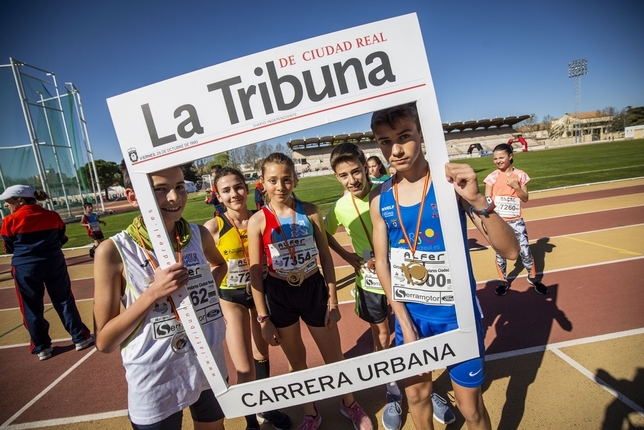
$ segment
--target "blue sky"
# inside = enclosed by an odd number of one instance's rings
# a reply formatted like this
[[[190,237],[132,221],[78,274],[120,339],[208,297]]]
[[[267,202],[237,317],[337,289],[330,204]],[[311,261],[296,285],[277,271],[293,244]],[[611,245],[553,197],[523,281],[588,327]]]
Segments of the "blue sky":
[[[153,83],[222,62],[307,38],[411,12],[418,13],[443,123],[535,113],[540,121],[545,115],[556,117],[575,110],[574,80],[567,77],[568,62],[586,57],[589,72],[582,80],[582,111],[644,105],[644,58],[642,54],[644,3],[640,0],[620,0],[612,3],[544,0],[538,2],[492,1],[362,0],[313,2],[305,1],[217,1],[209,0],[158,1],[116,0],[102,2],[61,0],[56,1],[3,0],[0,4],[0,64],[8,64],[10,57],[55,73],[60,85],[71,80],[80,91],[96,158],[119,162],[122,157],[106,104],[106,98]],[[368,130],[368,120],[359,118],[350,124],[330,125],[318,134],[334,134]]]

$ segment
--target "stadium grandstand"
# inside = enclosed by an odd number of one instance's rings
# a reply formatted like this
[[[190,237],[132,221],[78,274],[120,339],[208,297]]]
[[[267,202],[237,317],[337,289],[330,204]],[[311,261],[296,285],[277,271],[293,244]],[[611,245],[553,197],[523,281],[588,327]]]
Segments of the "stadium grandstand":
[[[494,147],[501,143],[510,143],[517,151],[538,150],[550,147],[564,146],[612,139],[618,137],[607,131],[612,117],[597,111],[575,114],[566,114],[548,124],[537,124],[525,125],[533,115],[511,116],[500,118],[475,120],[442,124],[449,158],[453,159],[475,157],[490,155]],[[377,155],[382,158],[382,154],[375,141],[371,131],[289,140],[286,145],[292,150],[297,172],[301,174],[313,175],[317,172],[325,175],[330,169],[329,157],[334,146],[346,142],[354,143],[361,147],[367,156]],[[423,154],[425,149],[423,144]]]

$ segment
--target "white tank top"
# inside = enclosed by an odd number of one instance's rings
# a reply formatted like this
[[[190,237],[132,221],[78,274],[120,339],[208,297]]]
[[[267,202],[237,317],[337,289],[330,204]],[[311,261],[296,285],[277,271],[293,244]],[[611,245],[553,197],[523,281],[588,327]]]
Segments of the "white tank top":
[[[168,301],[164,298],[157,301],[133,333],[120,347],[128,385],[128,411],[131,422],[142,425],[154,424],[195,403],[202,391],[210,387],[200,367],[197,357],[180,323],[176,319]],[[216,289],[209,266],[202,249],[199,227],[191,223],[192,238],[182,252],[182,261],[192,273],[187,287],[204,332],[219,368],[227,376],[222,342],[225,337],[225,326]],[[126,286],[122,301],[124,308],[130,307],[153,280],[154,270],[140,245],[124,232],[109,238],[115,243],[123,262]],[[154,252],[150,251],[151,258],[155,258]]]

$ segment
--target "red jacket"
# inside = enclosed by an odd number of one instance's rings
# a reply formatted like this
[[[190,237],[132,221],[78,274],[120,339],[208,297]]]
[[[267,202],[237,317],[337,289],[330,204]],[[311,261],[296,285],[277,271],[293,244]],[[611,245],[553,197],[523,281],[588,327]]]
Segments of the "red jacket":
[[[30,204],[20,207],[12,214],[6,216],[2,222],[1,234],[4,241],[4,249],[6,253],[13,254],[12,266],[27,263],[49,260],[56,257],[64,258],[61,248],[68,240],[65,234],[66,227],[59,214],[53,211],[48,210],[36,204]]]

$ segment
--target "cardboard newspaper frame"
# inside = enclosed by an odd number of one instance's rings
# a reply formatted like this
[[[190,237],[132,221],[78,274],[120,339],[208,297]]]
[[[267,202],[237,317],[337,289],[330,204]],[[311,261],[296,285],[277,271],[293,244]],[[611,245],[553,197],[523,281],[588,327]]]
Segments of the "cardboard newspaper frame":
[[[232,417],[300,404],[364,389],[461,362],[479,356],[477,334],[464,244],[454,189],[444,178],[444,166],[448,159],[442,126],[419,23],[415,14],[409,14],[305,40],[220,64],[151,85],[108,99],[109,109],[145,223],[151,232],[155,252],[162,267],[175,261],[159,210],[150,186],[149,175],[154,172],[243,146],[416,100],[435,189],[453,280],[458,329],[412,343],[323,366],[229,387],[208,348],[195,348],[204,372],[226,415]],[[190,341],[196,347],[204,336],[200,325],[188,323],[194,320],[194,311],[185,291],[178,291],[173,296]]]

